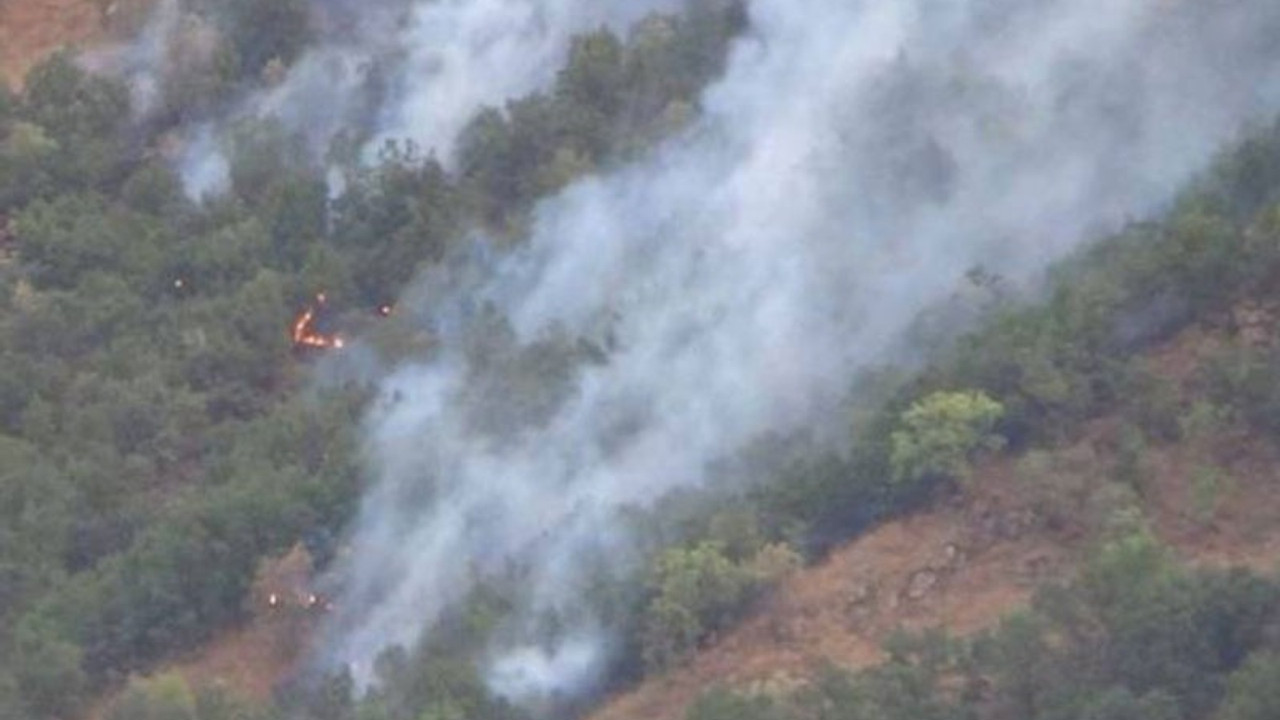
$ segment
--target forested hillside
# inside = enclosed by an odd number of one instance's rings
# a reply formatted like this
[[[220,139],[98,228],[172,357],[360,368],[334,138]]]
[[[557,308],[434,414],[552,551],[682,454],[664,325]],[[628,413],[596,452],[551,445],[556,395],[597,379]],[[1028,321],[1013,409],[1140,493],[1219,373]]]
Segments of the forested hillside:
[[[767,719],[986,720],[1265,720],[1280,714],[1280,580],[1245,570],[1188,569],[1159,541],[1151,460],[1172,447],[1198,458],[1191,493],[1207,524],[1232,469],[1229,443],[1280,443],[1280,345],[1275,339],[1280,273],[1280,122],[1250,128],[1160,211],[1067,255],[1035,289],[984,266],[972,267],[945,308],[932,305],[911,323],[912,362],[890,358],[841,379],[851,397],[819,432],[759,438],[714,472],[751,481],[681,488],[624,516],[638,549],[573,559],[590,572],[580,602],[615,633],[605,677],[588,690],[526,699],[501,692],[489,668],[495,639],[515,631],[533,570],[505,557],[501,571],[467,567],[460,595],[416,645],[384,648],[370,668],[336,668],[317,643],[362,607],[327,607],[342,592],[349,536],[377,467],[366,433],[379,393],[379,369],[457,353],[469,374],[465,389],[477,454],[518,444],[530,424],[550,417],[575,377],[608,362],[617,338],[553,333],[531,339],[482,296],[461,330],[433,325],[404,298],[416,278],[440,279],[492,252],[521,256],[545,198],[684,141],[697,126],[705,96],[754,30],[747,2],[696,0],[620,29],[575,34],[550,87],[473,112],[450,152],[351,128],[317,154],[314,138],[282,119],[223,109],[280,87],[324,22],[337,26],[345,5],[334,2],[322,19],[302,0],[183,3],[179,36],[200,46],[143,95],[128,61],[87,63],[63,51],[36,65],[17,92],[0,89],[0,718],[73,720],[96,708],[108,720],[445,720],[582,716],[609,694],[677,673],[766,604],[780,583],[878,523],[979,495],[987,465],[1015,466],[1033,498],[1028,523],[1068,538],[1083,564],[1037,592],[1030,608],[980,636],[904,635],[892,640],[885,665],[857,672],[837,666],[783,689],[714,688],[689,710],[689,720]],[[165,668],[230,630],[285,613],[301,618],[295,669],[266,702],[224,685],[192,686]],[[884,182],[893,192],[941,203],[954,170],[934,142],[882,148],[902,172]],[[186,151],[198,143],[192,127],[226,126],[227,185],[223,192],[193,193]],[[1152,371],[1153,353],[1194,327],[1216,328],[1188,372]],[[1084,478],[1057,460],[1085,437],[1097,442],[1106,469]],[[533,623],[551,647],[578,618],[550,612]],[[903,70],[881,95],[938,91]],[[641,420],[619,416],[619,444]]]
[[[209,639],[253,610],[249,590],[260,559],[302,541],[321,562],[332,553],[360,489],[354,433],[366,391],[356,386],[315,387],[307,375],[320,354],[290,343],[295,318],[325,292],[332,321],[346,331],[397,321],[380,313],[419,266],[439,258],[477,225],[511,233],[538,198],[593,168],[617,161],[680,125],[742,20],[730,9],[651,19],[625,39],[606,31],[580,37],[554,89],[481,113],[466,131],[455,172],[407,147],[392,147],[332,202],[321,169],[299,162],[283,128],[249,121],[237,129],[232,193],[205,203],[191,201],[159,151],[163,127],[142,138],[131,121],[129,89],[117,81],[81,70],[70,54],[58,54],[31,70],[20,94],[0,92],[0,238],[3,242],[0,394],[3,480],[0,487],[0,717],[76,717],[97,694]],[[285,53],[293,30],[237,5],[227,34],[240,44],[225,49],[240,70],[219,80],[229,88],[255,79],[257,67]],[[375,330],[392,338],[408,328]]]

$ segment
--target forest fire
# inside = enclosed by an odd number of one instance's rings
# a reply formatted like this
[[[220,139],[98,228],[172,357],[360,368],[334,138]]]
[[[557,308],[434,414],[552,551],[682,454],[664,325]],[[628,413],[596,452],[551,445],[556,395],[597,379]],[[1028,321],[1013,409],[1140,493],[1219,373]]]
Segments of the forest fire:
[[[292,340],[296,349],[341,349],[345,346],[342,338],[335,334],[327,334],[320,331],[316,326],[317,315],[325,306],[327,302],[327,296],[323,293],[316,295],[315,304],[305,309],[303,313],[295,320],[292,330]]]

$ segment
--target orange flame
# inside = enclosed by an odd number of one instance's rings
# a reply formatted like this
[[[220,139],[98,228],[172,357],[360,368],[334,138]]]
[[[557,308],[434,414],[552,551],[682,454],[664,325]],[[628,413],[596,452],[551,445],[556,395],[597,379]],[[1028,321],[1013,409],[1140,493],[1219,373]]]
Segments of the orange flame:
[[[336,335],[327,335],[320,332],[314,327],[316,310],[327,302],[327,297],[323,292],[316,296],[316,305],[308,308],[296,319],[292,329],[292,339],[296,348],[341,349],[345,346],[342,338]]]

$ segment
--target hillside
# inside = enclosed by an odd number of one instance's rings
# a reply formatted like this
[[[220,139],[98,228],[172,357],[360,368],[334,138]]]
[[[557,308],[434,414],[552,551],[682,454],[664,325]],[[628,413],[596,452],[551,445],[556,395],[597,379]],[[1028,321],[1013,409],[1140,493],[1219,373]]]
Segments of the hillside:
[[[954,14],[919,12],[926,0],[771,2],[764,0],[456,0],[177,0],[115,64],[49,50],[128,36],[142,5],[5,4],[5,44],[24,86],[0,96],[0,719],[68,720],[1274,720],[1280,684],[1280,114],[1280,4],[1136,0],[1102,6],[1016,0],[954,4]]]
[[[899,631],[942,630],[961,637],[992,629],[1016,611],[1025,610],[1035,592],[1046,585],[1070,581],[1098,542],[1097,507],[1112,489],[1120,418],[1114,415],[1092,421],[1079,441],[1047,453],[1051,474],[1044,480],[1060,488],[1051,505],[1016,457],[993,459],[980,464],[967,491],[939,495],[927,508],[884,523],[833,551],[819,564],[799,570],[768,594],[735,627],[710,640],[688,663],[613,698],[588,716],[593,720],[682,720],[691,705],[711,687],[725,687],[751,694],[778,695],[802,688],[831,666],[859,671],[886,661],[885,643]],[[1148,449],[1139,508],[1158,536],[1187,566],[1274,572],[1280,561],[1280,450],[1248,430],[1235,430],[1197,441],[1183,440]],[[192,687],[221,685],[263,702],[290,676],[307,643],[289,638],[280,622],[267,615],[210,643],[193,657],[163,670],[184,677]],[[1240,303],[1234,316],[1254,319],[1237,324],[1227,317],[1193,326],[1148,353],[1143,363],[1157,375],[1177,385],[1188,402],[1197,396],[1196,377],[1209,359],[1233,342],[1269,343],[1277,336],[1274,320],[1258,323],[1257,302]],[[1192,471],[1208,456],[1223,459],[1225,473],[1207,511],[1198,497]]]
[[[882,524],[784,582],[729,633],[713,639],[686,665],[612,699],[590,716],[593,720],[682,720],[694,702],[712,688],[728,688],[748,695],[783,696],[807,685],[833,666],[857,672],[886,661],[885,643],[898,632],[938,629],[962,637],[994,628],[1016,611],[1025,610],[1038,587],[1070,581],[1099,542],[1098,503],[1111,502],[1122,417],[1110,416],[1091,421],[1077,442],[1047,451],[1039,479],[1015,458],[1002,458],[980,464],[965,491],[938,498],[928,509]],[[1265,574],[1280,569],[1280,449],[1256,432],[1238,428],[1149,447],[1145,452],[1137,507],[1158,538],[1188,567],[1250,570]],[[1274,305],[1245,300],[1228,313],[1186,329],[1146,355],[1142,365],[1177,389],[1180,401],[1190,404],[1204,397],[1200,379],[1210,361],[1232,345],[1269,346],[1280,339]],[[1196,470],[1209,462],[1222,470],[1207,498],[1197,489]]]
[[[690,664],[614,698],[589,716],[595,720],[682,720],[694,701],[715,686],[770,696],[803,688],[830,665],[850,670],[868,669],[886,660],[884,643],[900,630],[919,631],[939,629],[960,637],[991,629],[1014,612],[1025,608],[1038,587],[1071,578],[1089,544],[1085,539],[1048,531],[1031,503],[1023,498],[1008,462],[988,465],[979,472],[981,488],[972,496],[879,527],[782,584],[743,623],[699,652]],[[1231,475],[1237,482],[1210,524],[1194,520],[1186,477],[1187,449],[1171,448],[1154,453],[1153,500],[1148,506],[1161,539],[1176,549],[1179,558],[1193,566],[1250,568],[1265,573],[1280,567],[1280,455],[1255,445],[1239,457],[1240,467]]]
[[[88,47],[107,38],[125,34],[130,27],[134,27],[153,0],[4,0],[0,5],[0,80],[12,87],[18,87],[29,69],[52,52],[63,47]]]

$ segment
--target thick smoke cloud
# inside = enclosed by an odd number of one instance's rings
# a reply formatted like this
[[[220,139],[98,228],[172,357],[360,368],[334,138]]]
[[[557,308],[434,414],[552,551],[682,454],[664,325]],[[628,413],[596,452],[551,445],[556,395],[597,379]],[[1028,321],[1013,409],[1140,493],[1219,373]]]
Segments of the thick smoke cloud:
[[[979,265],[1024,282],[1090,234],[1159,208],[1247,123],[1280,110],[1280,6],[1269,0],[810,0],[752,0],[750,33],[736,45],[725,77],[705,93],[703,120],[640,164],[579,183],[539,208],[530,241],[514,256],[468,266],[474,277],[428,277],[410,300],[442,339],[437,355],[392,373],[368,422],[368,456],[376,482],[363,503],[325,651],[367,681],[374,656],[390,644],[412,645],[481,578],[523,572],[519,621],[499,635],[486,673],[496,690],[520,701],[585,690],[598,680],[613,637],[582,599],[599,557],[627,572],[638,556],[624,530],[626,509],[649,507],[671,492],[707,482],[709,468],[767,432],[786,433],[829,421],[858,370],[901,357],[905,334],[922,311],[946,302],[968,268]],[[485,306],[510,319],[515,354],[581,337],[605,350],[591,361],[564,364],[537,402],[523,402],[522,388],[541,385],[548,364],[477,360],[464,327],[481,322]],[[484,74],[448,81],[486,86],[508,70],[481,64]],[[429,104],[399,104],[399,117],[434,118]],[[449,8],[466,15],[468,3],[421,7],[422,18]],[[560,618],[560,633],[538,633],[548,613]],[[573,25],[569,3],[545,19]],[[476,2],[475,7],[507,13],[511,3]],[[518,77],[503,93],[537,80]],[[499,388],[496,410],[484,388]],[[485,46],[484,38],[468,38],[460,46]]]

